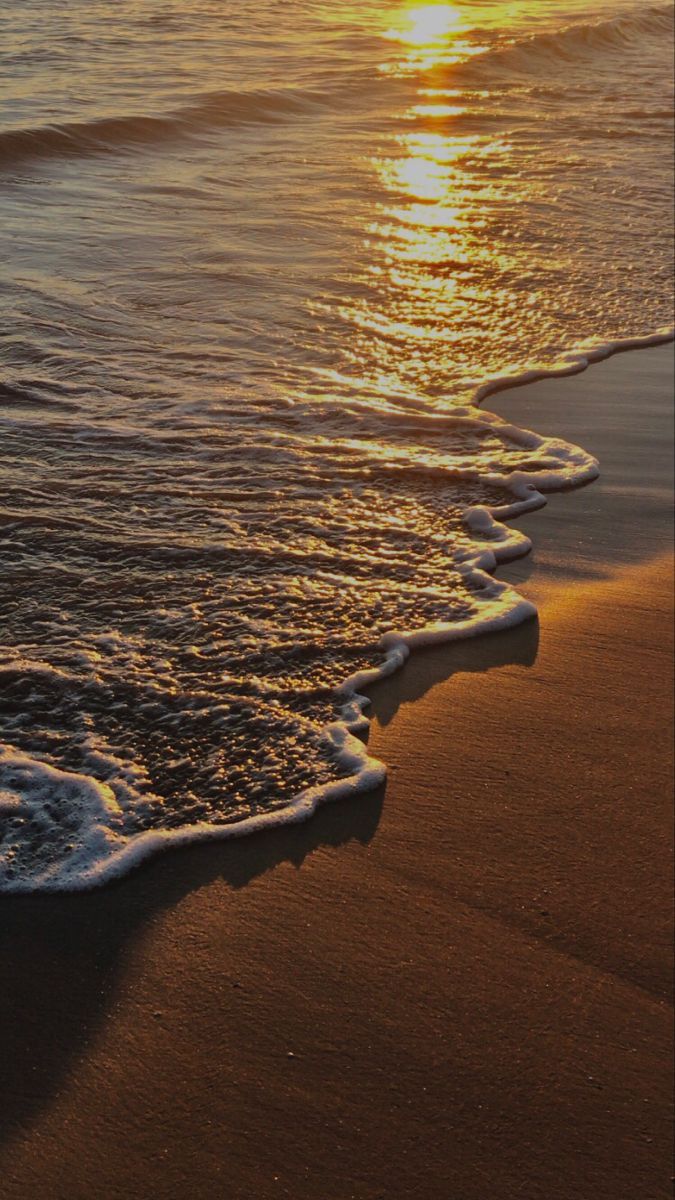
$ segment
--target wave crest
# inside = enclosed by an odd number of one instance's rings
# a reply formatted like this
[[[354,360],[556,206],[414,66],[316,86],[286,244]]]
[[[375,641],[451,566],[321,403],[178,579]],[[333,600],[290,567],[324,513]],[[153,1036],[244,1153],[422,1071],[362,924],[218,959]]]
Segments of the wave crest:
[[[673,10],[669,7],[654,6],[636,14],[626,15],[598,22],[574,24],[553,32],[540,33],[508,45],[495,47],[455,68],[455,72],[471,78],[477,76],[482,79],[489,71],[490,81],[494,80],[495,75],[537,75],[550,70],[551,66],[564,66],[592,56],[620,52],[637,45],[642,45],[650,39],[662,39],[673,34]]]
[[[322,96],[317,92],[288,89],[251,92],[226,91],[209,93],[171,112],[155,114],[135,114],[99,117],[90,120],[0,131],[0,168],[10,168],[26,162],[44,159],[81,157],[141,149],[176,137],[185,136],[212,128],[224,128],[236,124],[278,123],[308,115],[321,107]]]

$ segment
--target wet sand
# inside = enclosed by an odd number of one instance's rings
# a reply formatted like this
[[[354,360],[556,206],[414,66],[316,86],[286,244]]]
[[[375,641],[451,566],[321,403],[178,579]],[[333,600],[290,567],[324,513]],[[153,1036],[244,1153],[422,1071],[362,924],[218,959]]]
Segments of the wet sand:
[[[113,887],[87,896],[14,898],[2,902],[0,1179],[6,1200],[119,1198],[350,1200],[538,1200],[653,1200],[670,1195],[671,1006],[670,985],[672,665],[671,471],[672,347],[619,356],[574,379],[550,381],[491,398],[490,406],[520,423],[576,440],[602,457],[603,480],[521,521],[535,541],[535,556],[503,571],[539,604],[540,618],[510,632],[417,655],[397,677],[375,690],[371,748],[392,767],[386,793],[327,807],[305,826],[164,856]]]

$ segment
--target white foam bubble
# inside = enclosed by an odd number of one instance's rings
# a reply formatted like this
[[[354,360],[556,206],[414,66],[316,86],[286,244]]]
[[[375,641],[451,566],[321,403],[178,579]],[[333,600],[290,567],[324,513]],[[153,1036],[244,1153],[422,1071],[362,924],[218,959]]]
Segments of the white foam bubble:
[[[39,891],[78,891],[100,886],[120,876],[157,852],[195,842],[244,836],[276,826],[306,821],[321,804],[372,790],[385,780],[385,765],[369,756],[364,746],[344,724],[336,723],[326,729],[326,737],[341,768],[350,775],[343,779],[304,790],[284,808],[260,813],[230,824],[199,822],[177,828],[157,828],[129,835],[123,832],[123,815],[111,788],[90,776],[63,771],[28,756],[0,748],[0,813],[9,819],[10,829],[0,851],[0,891],[17,894]]]
[[[622,338],[606,341],[591,341],[565,353],[556,364],[530,368],[524,371],[507,372],[488,380],[479,386],[475,394],[475,403],[480,404],[490,395],[506,390],[548,378],[563,377],[580,373],[586,370],[591,364],[602,361],[618,353],[634,349],[647,348],[671,342],[675,336],[675,326],[664,326],[651,334]]]

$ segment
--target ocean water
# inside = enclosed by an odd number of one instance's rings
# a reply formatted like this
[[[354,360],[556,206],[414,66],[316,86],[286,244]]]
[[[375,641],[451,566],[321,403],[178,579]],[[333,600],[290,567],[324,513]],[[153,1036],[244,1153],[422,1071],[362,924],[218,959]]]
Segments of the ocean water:
[[[542,502],[542,491],[593,479],[598,465],[583,449],[513,428],[479,404],[507,381],[548,371],[574,371],[622,341],[659,339],[671,317],[672,7],[616,1],[430,5],[304,0],[70,0],[23,0],[0,13],[0,621],[0,888],[9,892],[84,887],[106,880],[167,843],[230,835],[309,815],[319,801],[371,786],[384,775],[355,734],[365,726],[360,686],[399,665],[416,642],[469,635],[532,616],[532,607],[491,574],[498,561],[527,551],[528,541],[503,523],[511,513]]]

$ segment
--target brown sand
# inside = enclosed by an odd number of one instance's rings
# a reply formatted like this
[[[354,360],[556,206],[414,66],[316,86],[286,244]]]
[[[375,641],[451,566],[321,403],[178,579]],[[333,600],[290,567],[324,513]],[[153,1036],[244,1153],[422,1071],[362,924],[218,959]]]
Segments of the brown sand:
[[[670,804],[672,604],[666,462],[669,350],[622,356],[578,378],[492,399],[494,408],[523,421],[523,406],[540,412],[535,427],[560,433],[613,397],[594,447],[611,461],[601,485],[561,498],[523,525],[536,537],[538,567],[522,589],[540,604],[541,619],[504,634],[416,656],[390,686],[376,689],[372,749],[392,765],[386,794],[327,807],[308,824],[241,841],[166,855],[117,885],[89,896],[14,899],[3,902],[0,1059],[5,1079],[0,1126],[0,1193],[8,1200],[107,1200],[114,1197],[380,1200],[653,1200],[670,1195]],[[630,462],[640,436],[652,451],[642,519],[632,517]],[[653,401],[638,437],[631,403],[638,385]]]

